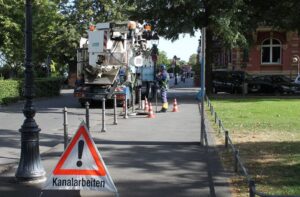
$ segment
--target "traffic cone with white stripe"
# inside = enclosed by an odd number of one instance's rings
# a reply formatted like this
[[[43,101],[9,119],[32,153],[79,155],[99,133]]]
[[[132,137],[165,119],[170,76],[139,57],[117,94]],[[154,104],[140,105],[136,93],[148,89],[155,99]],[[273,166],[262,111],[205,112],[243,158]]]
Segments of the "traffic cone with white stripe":
[[[146,117],[151,118],[155,118],[155,116],[152,108],[152,104],[150,102],[149,105],[149,115]]]
[[[172,112],[178,112],[179,111],[178,108],[176,99],[175,97],[173,104],[173,108]]]

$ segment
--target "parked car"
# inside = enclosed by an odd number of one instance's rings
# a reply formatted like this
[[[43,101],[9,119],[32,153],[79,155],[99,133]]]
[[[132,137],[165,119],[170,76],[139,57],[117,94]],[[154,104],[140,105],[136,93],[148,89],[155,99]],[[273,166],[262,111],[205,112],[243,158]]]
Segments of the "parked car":
[[[221,92],[232,93],[243,93],[244,83],[248,83],[246,82],[252,77],[245,72],[243,71],[234,71],[222,70],[212,71],[212,82],[213,92],[216,93]]]
[[[292,94],[299,93],[300,91],[300,85],[293,82],[287,77],[283,75],[262,75],[264,76],[259,76],[254,78],[250,81],[248,83],[248,93],[272,94],[278,95],[283,94]]]
[[[300,75],[299,75],[295,78],[294,83],[299,84],[300,84]]]

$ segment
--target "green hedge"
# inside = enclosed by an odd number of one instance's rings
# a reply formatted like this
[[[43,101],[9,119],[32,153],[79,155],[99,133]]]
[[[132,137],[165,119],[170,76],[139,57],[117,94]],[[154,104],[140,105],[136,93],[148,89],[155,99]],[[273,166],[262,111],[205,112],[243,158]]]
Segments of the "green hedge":
[[[60,91],[62,83],[62,79],[60,78],[39,78],[35,80],[35,93],[36,97],[43,97],[58,96],[60,93]]]
[[[24,81],[14,80],[0,80],[0,104],[5,104],[17,101],[23,97],[24,87]],[[60,78],[38,78],[34,80],[35,97],[47,97],[56,96],[60,94],[61,85],[62,83],[62,79]]]
[[[13,102],[19,99],[20,97],[20,82],[16,80],[0,80],[0,104],[8,103],[9,102]]]

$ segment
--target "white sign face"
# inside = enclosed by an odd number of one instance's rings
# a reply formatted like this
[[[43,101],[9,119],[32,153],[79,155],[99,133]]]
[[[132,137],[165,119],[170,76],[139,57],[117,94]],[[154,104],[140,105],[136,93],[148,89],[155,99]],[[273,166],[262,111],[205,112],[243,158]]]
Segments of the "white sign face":
[[[43,189],[48,190],[92,190],[117,193],[117,190],[113,182],[97,148],[85,125],[81,124],[78,130],[69,144],[65,151],[62,155],[59,161],[47,180]]]
[[[130,62],[130,64],[134,66],[139,67],[143,66],[143,62],[144,64],[142,56],[134,56],[136,57],[131,57]]]

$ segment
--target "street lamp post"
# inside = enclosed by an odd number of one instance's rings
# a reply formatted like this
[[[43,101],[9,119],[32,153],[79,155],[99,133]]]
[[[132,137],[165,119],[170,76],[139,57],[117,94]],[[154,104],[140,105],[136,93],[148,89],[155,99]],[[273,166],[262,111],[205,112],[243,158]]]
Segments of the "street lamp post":
[[[41,162],[39,148],[39,133],[41,129],[39,128],[34,119],[35,114],[36,112],[33,103],[33,97],[34,93],[33,86],[33,73],[31,59],[32,61],[32,5],[31,0],[26,0],[25,9],[26,14],[25,23],[25,70],[24,91],[25,103],[23,111],[25,118],[20,130],[21,136],[21,154],[18,168],[16,172],[15,176],[17,180],[22,182],[39,181],[45,181],[45,172]]]
[[[298,55],[294,55],[293,58],[293,63],[296,63],[297,61],[297,76],[299,76],[299,69],[300,57]]]
[[[175,55],[173,58],[173,63],[172,68],[173,66],[173,72],[175,79],[175,84],[176,86],[178,84],[177,79],[178,81],[177,77],[177,73],[175,73],[176,63],[177,60],[180,60],[180,58],[179,58]]]
[[[203,146],[204,145],[205,131],[205,125],[204,108],[204,101],[206,93],[205,86],[205,72],[206,60],[205,62],[206,54],[206,28],[202,28],[201,35],[201,51],[202,55],[201,60],[201,125],[200,142]]]

